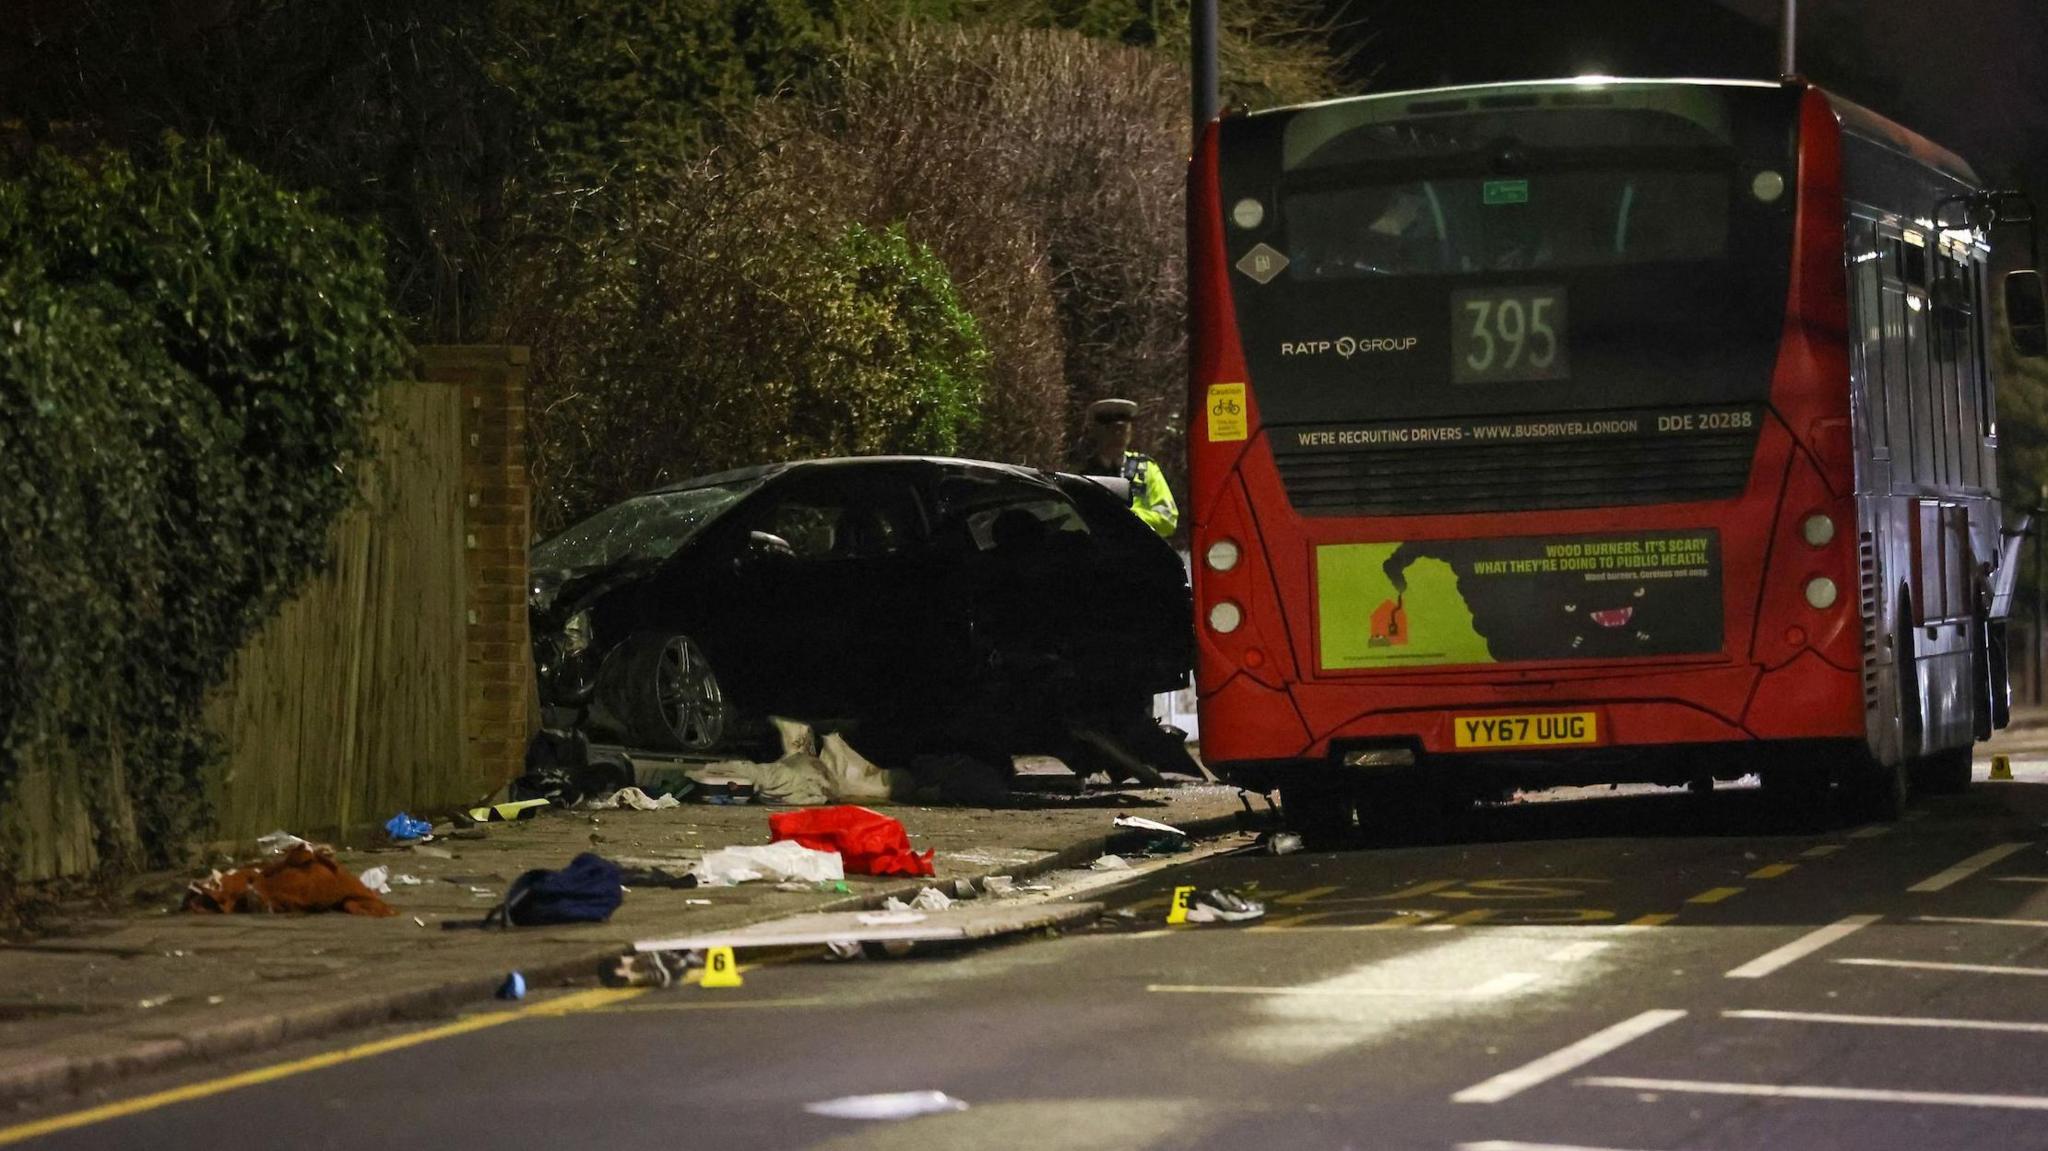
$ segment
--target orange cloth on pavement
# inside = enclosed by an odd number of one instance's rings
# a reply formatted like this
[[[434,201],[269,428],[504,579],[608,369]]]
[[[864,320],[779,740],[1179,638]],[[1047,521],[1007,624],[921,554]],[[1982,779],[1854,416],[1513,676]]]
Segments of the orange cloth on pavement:
[[[184,905],[187,910],[199,912],[310,912],[341,911],[357,915],[388,917],[399,913],[337,862],[330,848],[299,846],[266,863],[214,874],[189,886]]]

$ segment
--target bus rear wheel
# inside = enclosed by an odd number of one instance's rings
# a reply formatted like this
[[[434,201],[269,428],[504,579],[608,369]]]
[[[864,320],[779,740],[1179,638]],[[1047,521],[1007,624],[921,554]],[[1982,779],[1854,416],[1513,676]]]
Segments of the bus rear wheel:
[[[1301,836],[1308,847],[1319,850],[1339,846],[1352,835],[1358,803],[1357,789],[1328,779],[1299,779],[1279,786],[1283,813],[1287,827]]]
[[[1971,781],[1973,762],[1973,747],[1945,749],[1929,755],[1914,763],[1912,771],[1912,785],[1915,790],[1929,794],[1951,795],[1966,792]]]

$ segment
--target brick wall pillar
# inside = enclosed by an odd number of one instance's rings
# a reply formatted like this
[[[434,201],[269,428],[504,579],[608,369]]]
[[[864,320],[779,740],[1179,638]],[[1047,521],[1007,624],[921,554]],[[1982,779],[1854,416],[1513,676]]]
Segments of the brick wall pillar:
[[[421,349],[426,379],[461,388],[467,645],[465,717],[466,774],[493,788],[521,772],[525,749],[539,718],[526,604],[529,584],[528,549],[531,539],[531,490],[526,458],[526,403],[527,348],[505,346],[435,346]]]

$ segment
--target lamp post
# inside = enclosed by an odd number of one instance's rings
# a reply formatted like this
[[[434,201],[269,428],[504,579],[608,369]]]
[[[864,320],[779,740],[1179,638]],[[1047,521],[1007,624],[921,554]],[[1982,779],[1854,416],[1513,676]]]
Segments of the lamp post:
[[[1797,74],[1797,22],[1798,0],[1784,0],[1781,30],[1780,74],[1786,78]]]
[[[1191,0],[1191,70],[1193,86],[1192,101],[1194,131],[1197,137],[1217,114],[1219,101],[1218,58],[1218,0]]]

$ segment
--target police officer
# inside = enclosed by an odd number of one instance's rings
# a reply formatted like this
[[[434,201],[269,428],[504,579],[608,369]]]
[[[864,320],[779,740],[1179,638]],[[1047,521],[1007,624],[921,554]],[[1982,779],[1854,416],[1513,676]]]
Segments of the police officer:
[[[1118,477],[1130,481],[1133,512],[1162,537],[1172,537],[1178,522],[1178,510],[1158,462],[1130,448],[1137,404],[1129,399],[1101,399],[1088,406],[1084,440],[1070,470],[1082,475]]]

